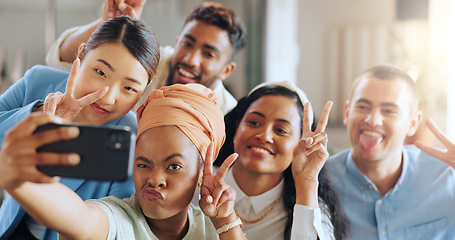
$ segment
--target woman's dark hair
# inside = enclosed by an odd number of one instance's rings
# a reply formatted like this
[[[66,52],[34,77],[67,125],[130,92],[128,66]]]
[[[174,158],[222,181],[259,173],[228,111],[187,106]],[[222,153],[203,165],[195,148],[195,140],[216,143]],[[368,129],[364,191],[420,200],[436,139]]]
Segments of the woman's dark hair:
[[[234,152],[234,145],[233,140],[238,126],[250,105],[260,98],[267,95],[288,97],[296,100],[296,105],[299,111],[300,119],[303,119],[303,105],[297,94],[285,87],[278,85],[267,85],[256,90],[244,98],[240,99],[236,107],[225,116],[226,134],[226,139],[214,164],[216,166],[220,166],[226,158]],[[335,239],[346,239],[349,233],[348,229],[349,223],[344,213],[341,208],[341,204],[334,188],[326,174],[324,166],[318,176],[319,185],[318,192],[319,199],[325,204],[325,209],[320,209],[330,218],[333,228]],[[291,165],[283,172],[284,182],[284,188],[281,196],[283,200],[287,214],[287,220],[284,235],[285,240],[290,239],[293,219],[293,211],[296,200],[296,193],[294,179],[292,173]],[[313,132],[317,126],[314,120],[311,128]],[[303,124],[301,120],[300,133],[302,135],[303,128]]]
[[[129,51],[140,63],[148,73],[148,81],[149,83],[156,73],[160,57],[159,45],[154,33],[152,32],[151,28],[141,21],[133,19],[128,16],[122,16],[118,17],[112,18],[102,23],[93,33],[87,42],[81,54],[81,60],[86,53],[93,49],[95,49],[105,44],[112,43],[122,43]]]

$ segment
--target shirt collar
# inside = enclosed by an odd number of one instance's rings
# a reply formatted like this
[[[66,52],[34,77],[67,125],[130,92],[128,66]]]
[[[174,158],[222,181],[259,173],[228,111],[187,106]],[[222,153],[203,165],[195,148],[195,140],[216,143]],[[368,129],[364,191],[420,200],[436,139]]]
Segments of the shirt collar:
[[[247,196],[240,188],[234,178],[232,172],[231,168],[226,175],[225,179],[236,192],[235,205],[245,199],[249,200],[244,202],[249,202],[255,213],[259,213],[270,206],[273,202],[281,198],[282,193],[284,184],[284,180],[282,179],[279,184],[270,190],[262,194],[255,196]]]
[[[369,188],[373,188],[377,191],[378,191],[374,183],[359,170],[357,166],[352,157],[352,149],[347,155],[347,160],[346,158],[348,175],[352,176],[354,180],[355,185],[363,190]],[[402,156],[403,162],[402,171],[398,180],[394,188],[386,194],[392,193],[398,190],[402,184],[405,174],[406,174],[409,162],[409,157],[406,151],[402,150]]]

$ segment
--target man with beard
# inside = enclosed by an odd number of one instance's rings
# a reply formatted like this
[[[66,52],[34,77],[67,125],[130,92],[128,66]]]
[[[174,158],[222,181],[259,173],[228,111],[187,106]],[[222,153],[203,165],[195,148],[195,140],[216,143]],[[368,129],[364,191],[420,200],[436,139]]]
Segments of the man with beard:
[[[406,72],[394,66],[388,65],[379,65],[371,68],[361,74],[355,81],[351,90],[350,98],[344,106],[344,123],[347,128],[352,148],[329,158],[326,167],[340,198],[345,212],[351,224],[352,239],[455,239],[455,186],[455,145],[451,143],[429,118],[426,122],[429,128],[447,149],[443,151],[426,145],[419,141],[415,144],[418,148],[412,145],[404,146],[405,137],[414,135],[422,118],[422,114],[418,109],[418,96],[416,84]]]
[[[219,3],[203,2],[197,6],[188,16],[178,37],[174,48],[167,46],[161,48],[161,58],[156,75],[143,94],[135,109],[143,103],[152,89],[156,89],[166,85],[178,83],[184,84],[189,83],[199,83],[213,90],[220,100],[220,106],[224,114],[228,112],[236,105],[237,101],[225,88],[222,81],[231,75],[236,67],[234,58],[246,44],[246,30],[242,21],[232,9]],[[103,5],[101,18],[86,25],[69,29],[65,31],[53,45],[47,56],[46,61],[49,66],[69,70],[71,66],[70,62],[74,61],[78,47],[86,41],[88,37],[98,25],[110,18],[120,15],[128,15],[134,18],[140,18],[146,0],[127,0],[121,1],[105,0]]]

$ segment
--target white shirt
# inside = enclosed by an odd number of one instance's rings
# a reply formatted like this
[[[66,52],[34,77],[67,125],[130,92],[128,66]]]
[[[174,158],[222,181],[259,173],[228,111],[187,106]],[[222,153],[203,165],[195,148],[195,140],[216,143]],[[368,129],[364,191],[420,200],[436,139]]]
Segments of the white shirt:
[[[136,111],[145,101],[153,89],[157,89],[162,87],[166,85],[169,74],[169,68],[170,62],[174,53],[174,49],[170,46],[166,46],[164,47],[160,47],[160,61],[157,70],[157,72],[152,81],[146,88],[143,93],[140,99],[132,111]],[[79,27],[72,27],[74,28],[67,29],[52,45],[46,57],[46,61],[47,65],[56,68],[68,71],[70,71],[72,64],[60,60],[60,46],[65,39],[78,30]],[[236,105],[237,101],[225,88],[222,81],[218,81],[218,82],[213,91],[218,97],[220,101],[219,100],[220,107],[223,113],[226,114],[233,109]]]
[[[261,220],[253,224],[242,223],[242,229],[249,240],[282,240],[287,219],[287,214],[285,210],[283,200],[281,196],[284,184],[283,179],[279,184],[269,191],[257,196],[247,196],[240,188],[236,182],[230,169],[225,178],[225,182],[236,190],[236,197],[234,206],[237,214],[243,219],[252,220],[256,219],[263,215],[277,199],[278,202],[268,215]],[[331,229],[331,225],[328,216],[323,215],[324,222],[329,224],[323,227],[320,207],[316,209],[301,205],[296,204],[294,207],[294,219],[291,234],[291,239],[308,240],[313,240],[318,238],[322,240],[334,238]]]

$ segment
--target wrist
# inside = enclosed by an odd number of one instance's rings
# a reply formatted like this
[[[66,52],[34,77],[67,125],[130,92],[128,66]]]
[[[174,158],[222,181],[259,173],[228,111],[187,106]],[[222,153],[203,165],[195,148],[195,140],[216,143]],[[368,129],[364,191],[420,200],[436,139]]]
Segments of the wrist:
[[[304,205],[309,207],[316,208],[318,207],[318,189],[319,183],[316,179],[316,181],[303,181],[295,184],[296,190],[296,204]]]
[[[225,224],[218,228],[216,228],[216,232],[219,236],[220,235],[229,231],[234,228],[239,227],[239,229],[242,224],[240,218],[236,218],[235,220],[226,224]]]
[[[214,218],[216,217],[211,218],[211,220],[215,228],[216,229],[217,229],[236,220],[238,218],[236,214],[235,215],[235,211],[233,214],[232,212],[229,216],[222,218]]]

